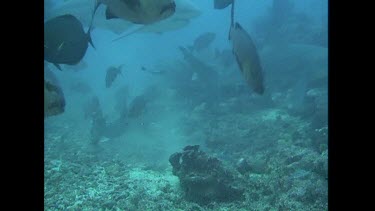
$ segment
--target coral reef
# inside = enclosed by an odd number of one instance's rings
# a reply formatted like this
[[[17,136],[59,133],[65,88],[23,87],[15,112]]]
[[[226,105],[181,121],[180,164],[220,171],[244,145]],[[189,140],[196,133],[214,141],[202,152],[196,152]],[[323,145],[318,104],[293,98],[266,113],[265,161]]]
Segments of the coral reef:
[[[193,201],[199,204],[207,204],[214,201],[223,202],[243,199],[243,195],[244,190],[237,187],[234,185],[235,180],[234,176],[226,169],[222,165],[218,159],[207,155],[203,152],[199,150],[199,145],[189,146],[185,147],[183,152],[178,152],[171,155],[169,160],[173,168],[173,174],[179,177],[181,186],[185,193],[185,198],[188,200]]]
[[[267,109],[250,113],[238,113],[228,112],[216,114],[216,118],[208,114],[203,105],[199,109],[193,110],[186,120],[185,130],[191,139],[199,138],[205,141],[205,153],[198,146],[192,145],[170,156],[170,166],[162,165],[163,160],[155,160],[156,155],[161,153],[157,148],[141,146],[128,152],[141,150],[149,153],[129,154],[122,158],[109,149],[104,150],[97,146],[91,150],[85,149],[90,139],[89,126],[85,129],[79,124],[71,124],[50,120],[46,126],[45,145],[45,210],[218,210],[327,210],[328,198],[327,180],[328,171],[327,128],[313,129],[310,123],[298,117],[292,116],[285,110],[277,109]],[[140,159],[147,154],[154,158],[154,165],[150,159]],[[81,135],[83,130],[87,130],[87,135]],[[194,141],[188,139],[187,143]]]

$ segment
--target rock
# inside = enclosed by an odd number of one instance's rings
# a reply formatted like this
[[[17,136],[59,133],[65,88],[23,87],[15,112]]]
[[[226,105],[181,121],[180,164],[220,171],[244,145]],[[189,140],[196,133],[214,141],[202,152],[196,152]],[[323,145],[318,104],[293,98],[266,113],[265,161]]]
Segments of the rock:
[[[185,193],[185,197],[187,200],[195,202],[201,205],[205,205],[211,202],[226,202],[243,199],[243,189],[236,187],[234,177],[232,173],[223,167],[221,162],[217,158],[209,156],[205,153],[199,150],[199,145],[189,146],[185,147],[183,152],[178,152],[171,155],[169,160],[173,168],[173,174],[179,177],[180,184]]]

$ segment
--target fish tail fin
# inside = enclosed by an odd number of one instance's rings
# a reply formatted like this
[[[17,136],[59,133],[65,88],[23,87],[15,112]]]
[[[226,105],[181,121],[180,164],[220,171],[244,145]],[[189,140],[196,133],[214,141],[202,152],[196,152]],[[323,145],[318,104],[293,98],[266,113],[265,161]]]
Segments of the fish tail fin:
[[[231,24],[229,30],[228,36],[228,40],[231,40],[231,38],[230,34],[231,30],[234,25],[234,8],[235,0],[232,1],[231,10]]]
[[[234,24],[234,8],[235,0],[232,1],[231,10],[231,26],[235,25]]]
[[[97,10],[101,3],[100,0],[95,0],[94,10],[93,11],[90,24],[87,34],[89,43],[91,44],[94,49],[96,49],[92,41],[91,36],[91,32],[93,28],[93,23],[95,14]]]
[[[91,32],[93,28],[93,27],[92,23],[93,25],[94,14],[93,14],[89,28],[87,32],[87,38],[89,42],[94,49],[96,49],[95,45],[94,45],[92,40],[91,37]]]
[[[97,10],[101,3],[99,0],[95,0],[94,11],[93,9],[92,20]]]
[[[90,31],[91,29],[91,25],[87,33],[87,37],[88,41],[94,49],[96,49],[95,44],[94,46],[93,42],[91,38],[91,34]]]

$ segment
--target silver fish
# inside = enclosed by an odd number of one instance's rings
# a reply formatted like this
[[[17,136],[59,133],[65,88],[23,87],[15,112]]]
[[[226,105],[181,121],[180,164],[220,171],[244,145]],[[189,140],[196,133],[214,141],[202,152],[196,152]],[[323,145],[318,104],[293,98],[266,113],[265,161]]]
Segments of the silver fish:
[[[261,95],[264,93],[263,76],[262,68],[255,44],[253,42],[249,34],[242,28],[240,24],[236,22],[235,24],[231,26],[229,37],[232,42],[233,48],[233,53],[235,57],[241,71],[248,85],[257,93]]]

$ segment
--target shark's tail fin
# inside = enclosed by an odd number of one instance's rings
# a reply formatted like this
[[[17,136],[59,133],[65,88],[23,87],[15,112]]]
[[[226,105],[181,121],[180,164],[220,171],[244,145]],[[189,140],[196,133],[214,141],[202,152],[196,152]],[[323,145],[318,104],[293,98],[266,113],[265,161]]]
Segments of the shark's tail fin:
[[[231,29],[234,25],[234,8],[235,0],[232,1],[231,10],[231,24],[229,30],[228,36],[228,40],[232,39],[230,37],[230,33]]]
[[[91,36],[91,31],[93,28],[93,22],[95,14],[98,8],[101,3],[100,4],[99,0],[95,0],[95,3],[93,13],[92,13],[90,25],[87,33],[89,43],[91,44],[94,49],[96,49],[92,41]]]

